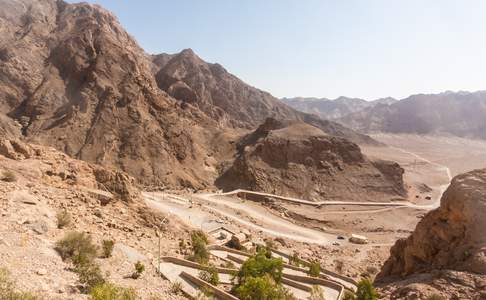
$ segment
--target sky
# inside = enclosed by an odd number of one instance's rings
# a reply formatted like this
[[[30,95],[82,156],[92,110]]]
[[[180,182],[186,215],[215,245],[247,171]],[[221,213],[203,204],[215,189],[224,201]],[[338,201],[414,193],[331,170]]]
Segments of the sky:
[[[400,99],[412,94],[464,90],[469,91],[486,90],[486,0],[333,0],[137,0],[89,0],[115,13],[123,26],[148,53],[174,53],[190,47],[205,61],[220,63],[230,72],[252,85],[280,97],[291,97],[298,96],[335,98],[339,96],[359,97],[369,100],[390,96]]]

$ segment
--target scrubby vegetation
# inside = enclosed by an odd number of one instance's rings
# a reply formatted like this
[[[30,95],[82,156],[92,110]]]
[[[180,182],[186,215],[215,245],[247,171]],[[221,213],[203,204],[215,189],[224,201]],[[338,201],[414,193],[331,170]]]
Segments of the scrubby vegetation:
[[[40,300],[41,298],[34,295],[28,292],[19,291],[16,287],[14,283],[10,280],[8,271],[4,269],[0,268],[0,300]]]
[[[215,286],[219,284],[219,275],[217,270],[214,265],[209,265],[199,272],[199,278]]]
[[[309,266],[308,269],[308,275],[314,277],[319,277],[320,275],[321,267],[318,261],[312,261]]]
[[[300,258],[297,252],[294,251],[292,255],[292,256],[289,257],[289,263],[292,265],[299,267],[304,264],[302,260]]]
[[[177,281],[172,283],[170,288],[170,292],[174,294],[178,294],[182,292],[182,286],[181,282]]]
[[[102,243],[102,257],[104,258],[108,258],[112,256],[112,254],[115,242],[112,240],[103,240]]]
[[[321,287],[317,285],[313,285],[311,290],[310,295],[307,299],[310,300],[325,300],[325,297],[324,292]]]
[[[107,283],[102,274],[99,266],[95,261],[98,251],[98,247],[94,245],[90,236],[81,232],[69,232],[60,240],[56,244],[55,248],[63,260],[68,260],[72,262],[74,266],[74,271],[79,275],[79,281],[84,287],[85,291],[89,291],[99,285]]]
[[[89,299],[92,300],[136,300],[136,294],[134,290],[121,287],[115,285],[110,283],[105,283],[96,286],[90,290],[90,295]]]
[[[191,233],[192,251],[192,255],[188,258],[191,260],[198,263],[203,264],[208,264],[209,260],[209,252],[207,248],[208,241],[206,236],[205,233],[200,230],[196,230]]]
[[[57,222],[57,227],[60,229],[64,228],[70,225],[71,221],[71,217],[69,213],[65,210],[62,210],[58,212],[56,216]]]
[[[358,282],[356,294],[352,294],[348,292],[346,292],[343,298],[343,300],[376,300],[378,299],[378,295],[373,285],[373,283],[370,278],[365,278]]]
[[[75,266],[76,265],[89,264],[96,258],[98,249],[96,245],[94,245],[90,236],[85,233],[81,232],[69,232],[60,240],[56,244],[55,248],[63,260],[71,260]]]
[[[255,255],[247,259],[242,265],[235,277],[235,285],[232,292],[240,298],[244,300],[255,299],[266,299],[271,300],[294,299],[290,292],[281,285],[283,265],[282,259],[269,257],[267,247],[262,247]]]
[[[16,182],[17,180],[17,178],[16,174],[11,171],[3,171],[2,174],[2,180],[6,182]]]
[[[132,279],[138,279],[145,270],[145,268],[144,264],[139,261],[137,261],[134,266],[135,267],[135,271],[131,274]]]

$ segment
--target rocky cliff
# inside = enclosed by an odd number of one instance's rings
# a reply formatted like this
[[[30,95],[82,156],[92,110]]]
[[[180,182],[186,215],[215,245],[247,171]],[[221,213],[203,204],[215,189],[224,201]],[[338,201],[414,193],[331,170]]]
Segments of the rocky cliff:
[[[269,118],[257,130],[241,139],[238,145],[239,153],[236,159],[217,181],[217,185],[225,190],[241,188],[317,200],[341,200],[378,201],[395,197],[402,197],[406,195],[402,180],[403,170],[398,164],[384,161],[370,162],[361,152],[357,145],[345,139],[328,135],[318,128],[302,122],[290,121],[279,121]]]
[[[485,232],[486,224],[486,169],[474,171],[455,177],[450,186],[444,194],[439,208],[427,214],[419,223],[409,238],[400,240],[391,249],[390,257],[386,262],[377,278],[379,282],[389,283],[404,281],[396,285],[406,285],[418,277],[422,276],[421,283],[435,281],[435,287],[449,285],[443,288],[457,296],[449,299],[472,299],[482,293],[486,294],[486,236]],[[465,283],[471,278],[475,279],[472,284]],[[442,285],[438,279],[442,279]],[[452,285],[451,281],[456,281]]]

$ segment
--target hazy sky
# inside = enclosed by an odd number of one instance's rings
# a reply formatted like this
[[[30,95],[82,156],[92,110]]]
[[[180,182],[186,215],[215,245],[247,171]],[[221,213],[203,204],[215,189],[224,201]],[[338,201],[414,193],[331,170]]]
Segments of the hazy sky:
[[[334,98],[343,95],[371,99],[388,96],[402,98],[415,93],[433,93],[448,90],[486,90],[486,1],[452,0],[405,0],[399,1],[387,0],[335,1],[315,0],[179,0],[164,1],[155,0],[90,0],[114,12],[127,30],[148,53],[174,53],[186,48],[191,48],[206,61],[220,63],[229,71],[254,86],[270,92],[278,97],[309,96]]]

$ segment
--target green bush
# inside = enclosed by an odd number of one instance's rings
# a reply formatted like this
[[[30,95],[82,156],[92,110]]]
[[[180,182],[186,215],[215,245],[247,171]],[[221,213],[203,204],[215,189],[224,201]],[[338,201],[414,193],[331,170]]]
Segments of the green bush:
[[[207,264],[209,261],[209,252],[207,249],[207,245],[208,241],[206,236],[203,231],[198,230],[191,233],[192,249],[193,255],[189,258],[193,261],[202,264]]]
[[[17,180],[17,176],[11,171],[3,171],[2,174],[2,180],[6,182],[16,182]]]
[[[91,263],[86,263],[80,264],[75,267],[75,271],[78,275],[80,283],[84,286],[86,291],[90,291],[97,286],[105,284],[106,282],[101,272],[99,265],[93,262],[89,262]]]
[[[324,292],[321,287],[317,285],[313,285],[311,291],[310,296],[306,299],[311,300],[325,300],[325,297]]]
[[[40,298],[30,293],[26,292],[18,291],[14,283],[10,280],[8,271],[4,269],[0,268],[0,300],[40,300]]]
[[[370,278],[365,278],[358,282],[356,294],[356,300],[374,300],[378,299],[378,295],[373,285],[373,284]]]
[[[342,300],[356,300],[356,296],[352,293],[348,291],[345,291]]]
[[[270,300],[290,300],[295,298],[288,290],[281,285],[276,282],[270,274],[265,274],[264,276],[258,277],[250,277],[246,279],[244,283],[236,288],[235,292],[238,297],[243,300],[263,299]]]
[[[316,261],[312,261],[309,266],[308,273],[309,276],[315,277],[319,277],[320,275],[321,268],[320,264]]]
[[[134,279],[138,279],[144,271],[145,270],[145,266],[139,261],[137,261],[134,266],[135,266],[135,272],[131,274],[133,275],[131,277]]]
[[[210,265],[209,265],[199,272],[199,278],[215,286],[219,284],[219,275],[217,270],[214,266]]]
[[[76,265],[90,264],[94,260],[97,255],[97,247],[94,245],[90,236],[84,233],[80,232],[70,232],[65,235],[63,239],[59,240],[56,244],[55,248],[63,260],[69,259]]]
[[[104,258],[108,258],[112,256],[112,254],[115,242],[112,240],[103,240],[102,243],[102,248],[103,256]]]
[[[71,221],[71,217],[69,213],[65,210],[61,210],[63,211],[59,211],[56,216],[57,220],[57,226],[60,230],[61,229],[70,225]]]
[[[283,262],[281,258],[269,258],[266,256],[266,252],[262,251],[247,259],[242,265],[237,275],[237,279],[239,284],[244,283],[247,278],[256,277],[262,277],[268,274],[278,285],[281,282],[283,266]]]
[[[115,285],[110,283],[105,283],[96,286],[91,289],[89,295],[89,300],[136,300],[136,294],[134,290],[121,287]]]

